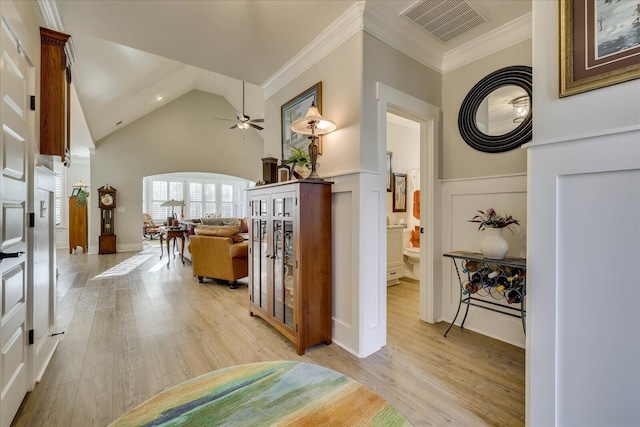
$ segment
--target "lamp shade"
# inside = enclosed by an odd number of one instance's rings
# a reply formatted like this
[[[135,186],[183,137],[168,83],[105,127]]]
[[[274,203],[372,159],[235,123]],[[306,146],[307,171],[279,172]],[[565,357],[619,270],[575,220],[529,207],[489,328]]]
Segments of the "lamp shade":
[[[87,184],[82,181],[78,181],[71,187],[80,188],[86,189],[88,186]]]
[[[300,134],[311,135],[313,134],[318,135],[328,134],[336,129],[336,124],[330,120],[323,118],[317,107],[312,103],[304,117],[292,123],[290,127],[292,131]]]
[[[163,204],[159,205],[162,207],[168,207],[185,206],[185,205],[183,201],[177,201],[173,199],[161,203]]]

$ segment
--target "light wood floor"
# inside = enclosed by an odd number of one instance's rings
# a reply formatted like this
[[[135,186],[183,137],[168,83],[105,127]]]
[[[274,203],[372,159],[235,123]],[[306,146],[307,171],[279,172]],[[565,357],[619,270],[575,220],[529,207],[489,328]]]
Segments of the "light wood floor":
[[[394,406],[415,426],[432,425],[476,426],[487,425],[524,425],[524,350],[457,327],[445,339],[442,335],[449,324],[430,325],[418,320],[418,284],[413,282],[404,282],[388,289],[388,345],[373,355],[361,360],[334,344],[314,346],[298,357],[293,346],[265,322],[248,314],[246,283],[235,290],[213,283],[199,284],[191,274],[191,266],[172,259],[169,267],[159,259],[159,248],[148,248],[141,252],[106,255],[69,254],[59,250],[58,329],[65,332],[59,347],[41,382],[26,397],[13,425],[18,426],[105,426],[125,412],[166,388],[209,371],[232,365],[269,360],[297,360],[322,365],[350,376],[381,395]]]

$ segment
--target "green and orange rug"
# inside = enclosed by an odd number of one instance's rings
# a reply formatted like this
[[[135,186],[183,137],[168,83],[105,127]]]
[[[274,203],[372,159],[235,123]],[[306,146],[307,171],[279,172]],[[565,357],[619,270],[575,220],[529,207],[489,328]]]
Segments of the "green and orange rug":
[[[358,382],[338,372],[317,365],[287,361],[273,361],[235,366],[211,372],[180,384],[162,392],[128,412],[112,423],[110,427],[139,426],[310,426],[324,425],[347,426],[407,426],[411,424],[381,397]]]

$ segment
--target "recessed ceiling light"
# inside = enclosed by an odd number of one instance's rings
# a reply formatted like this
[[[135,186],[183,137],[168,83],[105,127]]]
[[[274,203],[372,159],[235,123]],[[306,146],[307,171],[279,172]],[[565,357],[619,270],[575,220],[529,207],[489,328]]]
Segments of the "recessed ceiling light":
[[[164,98],[161,96],[157,96],[156,99],[156,101],[160,101]]]

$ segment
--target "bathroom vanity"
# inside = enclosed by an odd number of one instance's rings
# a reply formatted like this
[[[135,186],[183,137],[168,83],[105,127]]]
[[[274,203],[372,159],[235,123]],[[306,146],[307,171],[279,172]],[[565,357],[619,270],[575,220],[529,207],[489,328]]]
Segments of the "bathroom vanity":
[[[387,228],[387,286],[395,285],[399,283],[399,279],[403,277],[403,232],[406,226],[402,225],[389,225]]]

